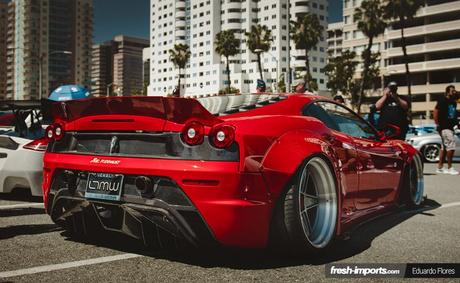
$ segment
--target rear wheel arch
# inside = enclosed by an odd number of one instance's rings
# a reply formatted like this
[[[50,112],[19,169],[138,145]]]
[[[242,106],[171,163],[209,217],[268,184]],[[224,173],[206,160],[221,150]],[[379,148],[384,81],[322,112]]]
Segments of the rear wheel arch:
[[[269,191],[275,199],[281,191],[285,188],[287,184],[296,173],[300,167],[304,164],[305,160],[314,155],[322,155],[330,165],[335,175],[337,175],[333,165],[335,162],[333,150],[326,142],[324,142],[318,134],[310,131],[294,131],[285,134],[274,142],[265,155],[261,163],[264,177],[269,185]],[[281,179],[283,183],[280,184]]]
[[[329,247],[336,237],[337,235],[337,231],[340,231],[340,213],[341,201],[340,184],[332,162],[329,157],[321,153],[315,153],[305,157],[287,184],[277,198],[272,213],[270,225],[270,243],[273,247],[290,248],[293,252],[299,247],[301,251],[310,250],[320,250]],[[319,244],[316,247],[304,233],[305,239],[301,240],[300,235],[298,230],[295,239],[292,238],[296,233],[291,230],[295,229],[299,230],[299,227],[296,228],[292,226],[295,221],[299,222],[299,219],[288,219],[292,218],[293,208],[288,208],[290,210],[287,220],[285,214],[285,206],[286,196],[292,197],[292,191],[306,166],[309,162],[318,158],[324,161],[328,169],[333,180],[334,185],[336,202],[335,205],[335,216],[334,226],[332,231],[331,237],[325,245]],[[310,242],[302,247],[298,246],[299,242],[303,243]],[[292,221],[286,225],[285,221]],[[291,225],[288,229],[287,225]]]

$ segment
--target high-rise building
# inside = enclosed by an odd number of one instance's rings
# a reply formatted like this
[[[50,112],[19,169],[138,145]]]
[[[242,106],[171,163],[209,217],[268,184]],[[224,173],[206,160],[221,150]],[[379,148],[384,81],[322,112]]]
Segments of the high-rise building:
[[[342,52],[343,32],[343,22],[338,22],[336,23],[332,23],[328,25],[327,38],[328,47],[327,49],[329,58],[330,57],[335,57],[340,56]]]
[[[86,86],[91,85],[91,54],[93,23],[93,0],[13,0],[9,5],[8,36],[7,42],[8,46],[7,77],[7,98],[14,99],[30,99],[42,97],[47,97],[52,90],[63,84],[80,84]]]
[[[242,92],[254,92],[256,87],[256,81],[259,76],[256,55],[251,53],[246,44],[245,32],[250,31],[252,25],[258,24],[267,26],[272,32],[273,42],[270,51],[262,54],[262,67],[267,87],[274,88],[280,77],[288,71],[288,65],[291,60],[291,69],[302,69],[305,65],[305,50],[295,50],[295,45],[289,42],[289,19],[294,20],[308,12],[315,13],[326,30],[327,26],[328,0],[315,1],[295,0],[239,1],[227,0],[219,1],[177,0],[151,0],[151,74],[150,78],[149,95],[162,95],[171,94],[177,85],[179,72],[169,59],[169,50],[173,48],[174,44],[181,43],[186,44],[190,47],[191,57],[182,76],[181,94],[187,96],[215,94],[226,87],[225,59],[220,57],[215,51],[215,37],[221,30],[233,30],[237,38],[241,40],[241,50],[239,54],[230,58],[231,84]],[[320,89],[325,89],[325,77],[322,71],[326,63],[326,31],[322,39],[316,48],[310,52],[311,69],[313,78],[317,80]],[[289,56],[289,47],[291,51]]]
[[[407,27],[404,31],[406,39],[412,87],[412,105],[414,124],[421,120],[430,120],[437,98],[444,94],[447,85],[452,84],[460,89],[460,1],[446,0],[427,0],[424,7],[419,10],[415,18],[407,23]],[[382,81],[395,81],[401,86],[407,86],[405,72],[405,68],[401,44],[401,31],[399,23],[396,21],[391,23],[383,35],[376,40],[374,46],[374,51],[380,51],[382,59],[381,65]],[[344,30],[343,49],[355,50],[359,55],[364,49],[368,39],[357,29],[357,25],[353,21],[353,13],[355,8],[360,5],[361,1],[344,0]],[[407,87],[400,87],[398,92],[404,95],[408,94]]]
[[[145,39],[121,35],[114,37],[115,46],[116,46],[113,57],[113,77],[114,91],[119,95],[127,96],[134,95],[138,95],[142,94],[143,86],[143,49],[149,46],[149,41]]]
[[[91,77],[92,81],[91,94],[96,97],[105,96],[110,96],[112,88],[113,82],[113,56],[115,47],[115,43],[112,41],[110,41],[105,43],[96,45],[93,46],[92,54]]]
[[[8,2],[0,0],[0,63],[0,78],[0,99],[4,99],[6,95],[7,65],[6,66],[7,58],[7,37],[8,15]]]
[[[146,90],[150,82],[150,62],[151,58],[150,56],[151,50],[150,52],[150,47],[146,47],[148,48],[144,48],[143,53],[143,91]],[[143,93],[144,95],[147,93]]]
[[[92,63],[92,96],[121,95],[127,96],[132,95],[139,95],[143,93],[144,79],[144,62],[143,57],[144,49],[150,45],[147,39],[136,38],[123,35],[118,35],[112,40],[93,46]]]

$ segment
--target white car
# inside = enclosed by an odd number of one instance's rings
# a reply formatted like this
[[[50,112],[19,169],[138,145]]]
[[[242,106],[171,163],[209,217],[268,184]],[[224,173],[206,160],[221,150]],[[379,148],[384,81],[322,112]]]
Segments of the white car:
[[[44,138],[44,129],[46,126],[42,124],[40,104],[24,101],[20,102],[3,102],[0,106],[0,110],[7,110],[9,116],[14,112],[14,119],[8,119],[3,115],[4,119],[0,119],[4,125],[0,125],[0,193],[8,193],[17,188],[21,188],[30,189],[32,196],[42,196],[42,188],[43,157],[47,147],[48,141]],[[7,125],[4,121],[8,121]]]
[[[406,139],[406,141],[419,151],[422,155],[425,161],[430,162],[438,162],[442,143],[441,136],[437,133],[432,133],[419,136],[413,136]],[[460,160],[460,130],[456,128],[454,137],[456,143],[456,147],[453,160]]]
[[[42,183],[42,176],[43,158],[48,142],[44,139],[40,139],[32,140],[27,138],[23,138],[11,136],[7,134],[0,135],[0,193],[9,193],[16,188],[30,188],[31,194],[34,196],[42,196],[42,191],[41,187]]]

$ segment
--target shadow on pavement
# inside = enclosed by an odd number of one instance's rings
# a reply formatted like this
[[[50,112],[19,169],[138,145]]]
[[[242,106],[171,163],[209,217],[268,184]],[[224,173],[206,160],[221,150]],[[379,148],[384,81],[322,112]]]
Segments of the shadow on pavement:
[[[31,195],[30,190],[31,189],[15,189],[10,193],[0,193],[0,200],[16,201],[35,202],[43,202],[43,198],[41,197],[36,197]]]
[[[17,236],[28,235],[34,235],[47,233],[56,231],[61,230],[61,228],[54,224],[33,224],[29,225],[23,225],[11,226],[1,227],[0,230],[0,240],[6,239],[13,238]]]
[[[34,215],[45,214],[45,212],[44,208],[14,208],[16,209],[0,210],[0,217],[12,217],[30,215]]]
[[[356,228],[352,231],[350,240],[338,240],[326,253],[318,255],[293,255],[276,253],[268,249],[228,249],[224,248],[210,249],[193,249],[193,248],[157,251],[150,250],[144,246],[140,242],[119,234],[110,233],[104,240],[92,240],[75,238],[69,233],[65,231],[61,234],[67,237],[67,240],[77,241],[92,245],[115,249],[123,252],[140,254],[145,256],[200,266],[205,268],[220,267],[247,270],[268,269],[292,266],[305,265],[322,265],[327,263],[339,261],[356,255],[370,248],[374,239],[380,235],[412,217],[419,214],[431,217],[435,215],[426,212],[442,206],[437,202],[428,198],[422,207],[415,209],[400,208],[389,213],[364,223]],[[109,236],[110,241],[106,241]]]

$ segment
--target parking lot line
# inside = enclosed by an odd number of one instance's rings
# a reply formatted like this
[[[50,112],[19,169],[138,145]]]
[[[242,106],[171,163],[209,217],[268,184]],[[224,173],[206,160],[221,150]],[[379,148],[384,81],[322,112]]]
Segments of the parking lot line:
[[[142,257],[142,255],[128,253],[112,256],[102,257],[84,260],[63,263],[29,268],[10,271],[0,272],[0,278],[8,278],[13,277],[33,274],[46,272],[65,269],[91,265],[122,260],[130,259],[133,258]]]
[[[454,203],[450,203],[441,205],[440,209],[441,208],[445,208],[457,206],[460,206],[460,202],[452,202]]]
[[[36,208],[36,207],[40,208],[44,208],[44,204],[42,203],[23,203],[19,204],[7,205],[0,206],[0,210],[4,210],[20,208]]]

